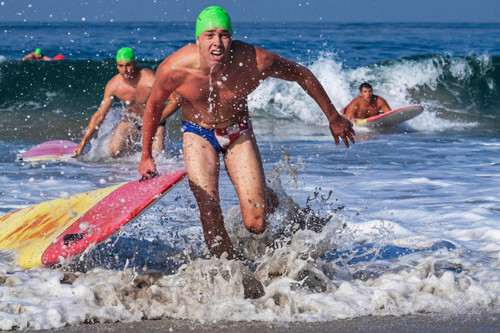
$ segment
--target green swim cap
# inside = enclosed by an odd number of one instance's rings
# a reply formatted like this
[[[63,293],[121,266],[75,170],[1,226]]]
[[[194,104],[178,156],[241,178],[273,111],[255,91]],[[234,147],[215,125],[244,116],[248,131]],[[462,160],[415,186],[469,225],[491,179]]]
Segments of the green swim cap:
[[[210,6],[202,11],[199,15],[196,22],[196,39],[198,39],[199,35],[205,31],[217,27],[222,28],[228,30],[233,36],[233,29],[231,20],[226,10],[220,7],[216,6]]]
[[[124,47],[117,51],[116,60],[117,62],[124,61],[131,62],[136,61],[136,59],[132,49],[128,47]]]
[[[37,49],[33,52],[37,55],[41,55],[42,52],[40,48],[35,48]]]

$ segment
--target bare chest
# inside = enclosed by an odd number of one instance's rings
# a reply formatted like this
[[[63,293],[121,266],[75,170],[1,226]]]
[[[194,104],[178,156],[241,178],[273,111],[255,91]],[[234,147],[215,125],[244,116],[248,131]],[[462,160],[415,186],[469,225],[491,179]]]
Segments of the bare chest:
[[[249,94],[255,90],[259,83],[250,75],[246,75],[238,71],[229,74],[212,77],[200,75],[193,75],[189,76],[182,86],[177,89],[177,92],[194,105],[198,105],[211,106],[218,109],[234,108],[238,102],[247,98]]]
[[[379,109],[377,105],[377,100],[372,100],[374,101],[366,102],[362,101],[364,102],[359,103],[355,109],[355,118],[359,118],[361,119],[374,116],[378,114]]]
[[[141,85],[134,87],[127,85],[122,85],[115,93],[114,95],[128,106],[133,107],[143,105],[144,107],[150,95],[151,89]]]

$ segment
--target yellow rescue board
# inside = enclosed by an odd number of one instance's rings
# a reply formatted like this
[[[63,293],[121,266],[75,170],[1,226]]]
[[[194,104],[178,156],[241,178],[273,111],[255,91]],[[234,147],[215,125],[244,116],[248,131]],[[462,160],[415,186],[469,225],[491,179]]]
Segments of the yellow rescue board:
[[[0,217],[0,248],[17,252],[19,259],[18,265],[23,268],[29,268],[60,263],[84,251],[92,245],[98,244],[114,233],[121,227],[134,219],[167,193],[172,188],[186,175],[184,169],[166,174],[162,174],[152,179],[141,181],[134,181],[88,192],[74,195],[67,199],[57,199],[12,212]]]
[[[42,265],[42,254],[53,241],[72,224],[104,198],[116,189],[122,185],[117,185],[85,193],[76,194],[67,199],[57,199],[41,203],[30,207],[15,211],[0,217],[0,248],[13,250],[19,254],[19,266],[25,268],[30,268]]]

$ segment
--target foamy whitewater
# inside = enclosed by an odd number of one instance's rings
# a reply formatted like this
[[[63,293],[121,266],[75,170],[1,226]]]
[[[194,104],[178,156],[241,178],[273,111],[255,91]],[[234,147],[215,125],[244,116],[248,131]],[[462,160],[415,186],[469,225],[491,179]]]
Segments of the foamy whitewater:
[[[25,269],[17,268],[15,252],[0,251],[0,330],[48,329],[89,322],[125,322],[162,318],[272,322],[321,321],[368,316],[402,315],[419,313],[456,314],[475,313],[500,314],[500,152],[499,49],[493,41],[500,33],[499,25],[410,25],[405,33],[398,25],[346,25],[308,24],[286,27],[269,23],[266,29],[248,24],[241,25],[235,38],[261,45],[308,66],[318,77],[338,109],[357,95],[357,85],[368,80],[393,108],[414,104],[423,105],[425,113],[395,128],[380,130],[357,128],[357,142],[349,149],[334,144],[322,112],[297,84],[268,79],[250,97],[250,111],[269,184],[280,196],[280,207],[271,217],[266,233],[256,237],[244,229],[235,192],[225,172],[221,170],[221,195],[226,225],[236,248],[248,259],[244,262],[210,258],[205,247],[197,206],[185,180],[148,211],[100,245],[60,267]],[[81,140],[82,131],[100,101],[105,83],[116,72],[109,57],[120,43],[128,42],[142,52],[143,66],[155,69],[162,57],[191,40],[192,26],[169,25],[168,42],[152,39],[168,29],[152,24],[118,24],[108,27],[109,35],[98,34],[101,25],[66,24],[51,26],[1,25],[8,47],[0,57],[0,215],[48,200],[138,179],[139,153],[113,161],[106,158],[106,143],[123,107],[117,102],[83,158],[76,161],[25,163],[16,160],[22,153],[38,143],[54,139]],[[167,154],[156,157],[161,169],[183,168],[179,114],[168,122]],[[74,56],[67,62],[38,64],[18,62],[19,54],[44,35],[48,54],[63,51]],[[258,298],[247,298],[252,282],[251,275],[263,285],[265,293]],[[368,53],[361,31],[367,30],[375,40]],[[34,92],[31,79],[41,84]],[[130,33],[142,27],[143,36]],[[446,35],[446,43],[436,42]]]

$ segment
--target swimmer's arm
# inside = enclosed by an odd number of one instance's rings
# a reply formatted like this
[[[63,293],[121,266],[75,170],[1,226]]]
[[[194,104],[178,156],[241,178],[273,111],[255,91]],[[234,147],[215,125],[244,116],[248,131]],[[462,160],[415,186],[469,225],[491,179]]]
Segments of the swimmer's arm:
[[[270,77],[278,78],[284,80],[297,82],[307,94],[313,98],[324,113],[328,120],[330,130],[337,146],[341,138],[347,148],[350,140],[354,144],[354,131],[352,127],[352,123],[347,119],[339,114],[320,82],[309,69],[288,59],[282,57],[274,53],[256,47],[257,61],[259,68],[263,74],[263,78]]]
[[[97,111],[93,114],[85,131],[82,139],[79,145],[73,150],[74,156],[80,155],[86,145],[90,140],[94,133],[99,129],[111,107],[114,101],[113,90],[111,80],[105,89],[104,97]]]
[[[391,109],[385,99],[379,96],[377,99],[378,108],[384,113],[391,111]]]
[[[181,105],[181,96],[179,95],[175,92],[173,92],[169,97],[168,99],[169,101],[167,105],[164,109],[161,117],[160,122],[166,119],[176,112],[180,107]]]
[[[33,58],[33,52],[30,53],[22,58],[22,61],[32,60]]]
[[[358,106],[355,99],[347,106],[346,107],[344,112],[344,116],[349,119],[352,120],[356,111],[356,110],[358,107]]]
[[[316,102],[324,112],[330,122],[335,121],[340,115],[337,111],[320,82],[308,68],[268,51],[257,48],[258,50],[257,54],[261,53],[262,63],[263,65],[261,69],[264,71],[266,77],[272,77],[289,81],[297,82]]]
[[[154,137],[158,127],[166,99],[174,92],[176,86],[172,77],[171,66],[166,59],[159,67],[156,74],[156,79],[154,83],[144,111],[142,133],[143,137],[142,156],[139,165],[139,172],[143,178],[152,178],[156,173],[156,168],[152,154],[152,146]]]

